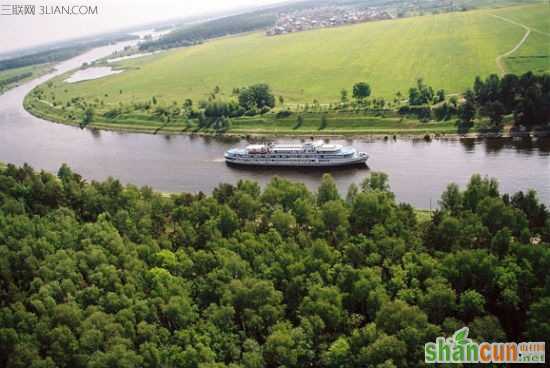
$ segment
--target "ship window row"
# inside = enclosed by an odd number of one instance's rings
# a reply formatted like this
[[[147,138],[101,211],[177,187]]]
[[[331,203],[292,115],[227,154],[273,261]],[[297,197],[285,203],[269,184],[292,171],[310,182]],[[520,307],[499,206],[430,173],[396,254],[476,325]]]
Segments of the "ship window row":
[[[246,155],[242,155],[236,154],[235,157],[241,157],[245,158],[249,157],[262,158],[328,158],[326,159],[343,158],[352,157],[353,155],[354,154],[336,155],[302,155],[298,156],[294,155],[259,155],[255,154],[254,156]]]

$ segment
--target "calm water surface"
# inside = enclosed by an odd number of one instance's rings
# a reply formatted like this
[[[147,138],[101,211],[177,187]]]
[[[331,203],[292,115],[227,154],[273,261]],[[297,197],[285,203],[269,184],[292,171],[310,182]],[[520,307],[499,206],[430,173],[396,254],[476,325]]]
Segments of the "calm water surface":
[[[112,175],[126,183],[151,186],[157,190],[171,192],[209,192],[221,182],[235,183],[240,179],[252,179],[264,184],[276,175],[303,182],[312,189],[317,188],[323,171],[276,169],[239,169],[226,166],[223,160],[223,152],[232,146],[245,146],[247,141],[184,136],[166,136],[86,130],[52,123],[36,118],[24,111],[21,100],[35,86],[54,76],[78,67],[83,63],[107,56],[131,42],[96,49],[59,65],[56,72],[13,89],[0,97],[0,161],[18,164],[28,163],[38,169],[56,172],[62,163],[66,163],[90,180],[102,180]],[[500,179],[502,192],[513,192],[531,188],[537,190],[545,203],[550,205],[550,139],[435,140],[431,142],[421,140],[399,139],[395,141],[357,139],[353,140],[332,140],[336,143],[353,145],[360,150],[370,153],[369,168],[349,168],[330,171],[343,194],[351,183],[359,183],[372,171],[382,171],[389,174],[392,188],[399,200],[423,208],[435,207],[441,193],[450,181],[464,185],[472,174],[479,173]],[[292,139],[283,139],[279,142],[299,142]]]
[[[105,77],[110,75],[122,73],[124,70],[115,70],[111,67],[107,67],[103,66],[101,67],[91,67],[83,69],[76,71],[68,78],[65,81],[69,83],[74,83],[89,80],[97,79]]]

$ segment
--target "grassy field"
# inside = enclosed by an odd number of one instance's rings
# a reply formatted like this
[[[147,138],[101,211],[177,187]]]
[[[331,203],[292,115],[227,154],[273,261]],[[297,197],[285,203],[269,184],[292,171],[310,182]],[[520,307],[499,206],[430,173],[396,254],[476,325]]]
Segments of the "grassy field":
[[[528,27],[531,31],[525,43],[514,53],[506,59],[506,64],[509,72],[516,73],[520,73],[529,70],[539,73],[546,72],[550,72],[550,6],[548,4],[534,7],[540,10],[542,16],[534,16],[529,12],[516,12],[512,8],[499,10],[496,14]]]
[[[548,5],[531,5],[499,9],[488,9],[368,23],[332,29],[326,29],[269,38],[260,33],[211,41],[199,46],[171,51],[150,57],[122,62],[121,67],[130,68],[126,72],[105,78],[76,84],[56,83],[56,97],[63,100],[76,96],[91,98],[108,96],[109,104],[149,99],[153,96],[170,103],[188,98],[195,100],[205,99],[215,86],[220,86],[224,94],[229,95],[232,89],[260,82],[269,82],[277,95],[283,95],[289,103],[306,103],[315,99],[327,103],[337,100],[341,89],[350,88],[356,81],[365,80],[372,84],[374,96],[392,98],[397,91],[405,93],[420,76],[435,88],[443,88],[450,92],[461,92],[472,83],[476,75],[486,75],[497,72],[496,57],[512,49],[522,38],[525,32],[523,28],[491,16],[495,14],[509,17],[547,32],[550,13]],[[548,53],[549,35],[534,32],[517,54],[525,56]],[[532,58],[520,62],[506,60],[514,71],[525,71],[534,68],[540,69],[544,61]]]
[[[415,119],[400,116],[396,113],[389,112],[384,116],[375,116],[370,114],[349,112],[327,112],[327,125],[321,129],[321,114],[317,112],[302,113],[303,123],[297,127],[297,113],[285,118],[277,118],[275,112],[256,117],[243,117],[231,120],[231,127],[223,133],[229,134],[248,135],[335,135],[343,136],[350,135],[382,135],[402,134],[413,135],[436,134],[453,134],[458,132],[454,120],[439,122],[421,122]],[[88,127],[100,129],[161,134],[178,134],[187,133],[210,134],[219,134],[215,130],[206,128],[198,129],[196,120],[189,123],[182,118],[176,118],[168,123],[160,122],[150,115],[142,112],[134,112],[129,114],[125,114],[115,119],[107,119],[100,115],[96,115]],[[81,115],[70,117],[71,113],[53,107],[50,103],[36,99],[29,95],[25,100],[25,108],[35,115],[48,120],[73,125],[80,125]],[[479,124],[470,129],[473,133],[478,130]]]
[[[30,72],[32,72],[32,75],[26,78],[20,80],[15,83],[9,84],[0,89],[0,94],[12,88],[17,85],[24,83],[29,80],[36,78],[44,74],[52,68],[49,64],[42,64],[40,65],[33,65],[24,67],[16,68],[0,71],[0,81],[19,75]]]
[[[471,86],[475,77],[504,71],[520,73],[530,70],[541,72],[549,71],[550,11],[547,4],[485,9],[384,21],[270,37],[257,33],[214,40],[201,45],[121,62],[115,67],[127,69],[122,73],[95,80],[69,84],[64,81],[69,75],[57,77],[50,86],[43,86],[42,101],[27,99],[26,106],[35,114],[54,121],[79,124],[82,111],[74,111],[74,103],[67,107],[67,102],[78,97],[96,106],[96,114],[90,127],[161,133],[195,132],[196,128],[179,119],[166,124],[144,113],[131,113],[112,120],[104,119],[103,113],[120,105],[149,101],[155,96],[160,105],[181,104],[187,97],[196,101],[205,100],[217,85],[221,88],[220,99],[229,99],[233,88],[263,82],[270,84],[276,95],[284,96],[286,106],[309,103],[316,99],[322,104],[337,102],[341,88],[350,89],[355,82],[363,80],[371,84],[374,97],[393,98],[398,90],[404,95],[419,77],[436,89],[443,88],[449,93],[460,93]],[[229,132],[267,134],[331,134],[456,133],[454,122],[422,123],[404,118],[337,114],[329,117],[329,125],[323,130],[319,129],[319,115],[306,115],[303,126],[295,127],[296,117],[277,119],[270,114],[261,117],[234,119]],[[508,55],[500,58],[502,69],[497,66],[500,55]],[[522,44],[527,29],[531,31]]]

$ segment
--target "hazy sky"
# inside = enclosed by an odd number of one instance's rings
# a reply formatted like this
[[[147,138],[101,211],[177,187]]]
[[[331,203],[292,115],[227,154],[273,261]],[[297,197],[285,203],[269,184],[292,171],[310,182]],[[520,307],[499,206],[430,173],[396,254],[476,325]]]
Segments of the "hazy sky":
[[[0,0],[0,53],[12,50],[41,44],[114,30],[130,26],[161,20],[200,14],[212,11],[229,10],[245,6],[269,4],[279,2],[283,0],[102,0]],[[37,13],[40,5],[65,5],[98,5],[98,15],[4,15],[11,12],[11,6],[15,4],[28,5],[34,5]]]

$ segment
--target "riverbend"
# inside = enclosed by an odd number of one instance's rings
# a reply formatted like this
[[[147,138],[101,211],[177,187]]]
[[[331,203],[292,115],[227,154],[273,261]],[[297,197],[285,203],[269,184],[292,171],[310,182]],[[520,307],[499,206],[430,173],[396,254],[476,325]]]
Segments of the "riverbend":
[[[0,97],[0,161],[17,164],[29,163],[36,168],[54,172],[65,162],[89,180],[102,180],[110,176],[139,186],[147,185],[164,192],[209,192],[221,182],[235,183],[242,179],[253,179],[265,185],[274,175],[303,182],[312,189],[318,186],[324,170],[263,169],[259,170],[228,167],[223,160],[223,153],[231,147],[242,147],[256,139],[239,137],[215,137],[190,135],[134,134],[80,128],[61,124],[54,124],[30,115],[23,107],[23,98],[37,85],[79,67],[84,62],[89,62],[109,55],[122,45],[116,45],[97,49],[58,65],[57,71],[12,89]],[[329,139],[333,143],[350,145],[370,155],[369,167],[330,170],[341,192],[345,193],[351,183],[359,183],[373,171],[384,171],[390,176],[390,183],[399,200],[410,203],[419,208],[434,208],[441,193],[450,181],[464,185],[474,172],[498,178],[503,192],[535,189],[545,203],[550,203],[550,140],[546,138],[451,139],[437,138],[427,141],[422,138],[394,138],[390,135],[389,139],[353,138]],[[268,140],[282,143],[298,143],[311,139],[305,138],[277,138]]]

